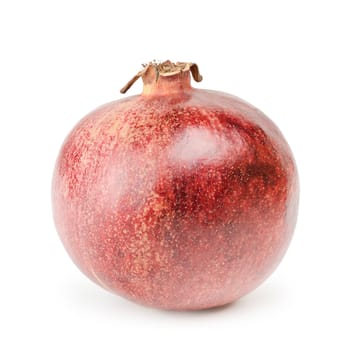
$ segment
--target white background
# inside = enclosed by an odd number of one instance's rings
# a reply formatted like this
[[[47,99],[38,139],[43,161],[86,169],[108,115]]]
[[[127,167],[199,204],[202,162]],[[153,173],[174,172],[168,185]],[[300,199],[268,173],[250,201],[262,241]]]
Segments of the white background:
[[[0,1],[0,162],[1,166],[0,199],[1,203],[0,240],[1,295],[0,302],[0,349],[329,349],[349,349],[350,275],[350,234],[349,137],[350,103],[350,26],[348,1],[271,1],[173,1],[71,1]],[[226,91],[239,96],[263,110],[281,129],[293,150],[299,169],[301,184],[300,214],[294,238],[285,259],[272,276],[258,289],[229,307],[199,312],[168,312],[145,308],[108,293],[85,278],[69,259],[55,231],[51,214],[50,187],[54,162],[63,139],[80,118],[99,105],[121,97],[118,91],[144,63],[153,59],[197,62],[205,79],[194,87]],[[137,82],[128,95],[141,93],[141,84]]]

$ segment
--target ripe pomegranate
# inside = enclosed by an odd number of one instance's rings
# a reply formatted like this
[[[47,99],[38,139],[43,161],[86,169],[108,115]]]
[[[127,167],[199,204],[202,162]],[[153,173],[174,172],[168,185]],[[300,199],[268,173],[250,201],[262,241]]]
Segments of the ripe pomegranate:
[[[278,128],[258,109],[238,98],[225,93],[191,88],[190,73],[197,82],[201,80],[197,65],[188,63],[150,63],[120,91],[124,92],[141,76],[145,85],[142,94],[111,102],[96,109],[78,123],[64,142],[55,167],[52,191],[54,217],[58,232],[70,256],[81,270],[92,280],[107,289],[137,302],[160,308],[173,309],[204,309],[230,303],[255,288],[276,268],[288,247],[295,226],[299,193],[297,171],[290,149]]]

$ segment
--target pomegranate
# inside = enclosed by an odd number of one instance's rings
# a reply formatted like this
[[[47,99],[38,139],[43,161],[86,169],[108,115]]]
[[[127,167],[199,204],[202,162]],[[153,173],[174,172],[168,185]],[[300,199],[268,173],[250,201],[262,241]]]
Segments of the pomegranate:
[[[54,171],[52,193],[54,217],[57,229],[65,247],[76,265],[92,280],[107,289],[137,302],[153,307],[182,310],[210,308],[232,302],[257,287],[277,266],[289,245],[296,222],[299,191],[296,166],[290,149],[278,128],[258,109],[238,98],[225,93],[192,88],[190,83],[191,73],[196,82],[202,79],[196,64],[188,63],[149,63],[120,91],[125,92],[141,76],[144,83],[143,93],[106,104],[93,111],[80,121],[67,137],[61,149]]]

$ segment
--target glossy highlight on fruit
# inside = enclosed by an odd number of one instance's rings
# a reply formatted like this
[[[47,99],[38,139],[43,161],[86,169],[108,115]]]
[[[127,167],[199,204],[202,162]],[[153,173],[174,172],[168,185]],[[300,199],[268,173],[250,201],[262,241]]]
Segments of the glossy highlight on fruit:
[[[196,82],[201,80],[197,65],[189,63],[149,63],[122,89],[124,93],[140,76],[144,83],[144,93],[108,103],[91,112],[77,124],[65,140],[58,157],[53,175],[52,196],[55,223],[63,244],[76,265],[92,280],[108,290],[143,304],[159,308],[182,310],[209,308],[229,303],[250,292],[271,274],[282,258],[290,242],[296,222],[299,192],[297,170],[290,148],[276,125],[256,108],[242,100],[226,93],[192,88],[190,83],[191,73]]]

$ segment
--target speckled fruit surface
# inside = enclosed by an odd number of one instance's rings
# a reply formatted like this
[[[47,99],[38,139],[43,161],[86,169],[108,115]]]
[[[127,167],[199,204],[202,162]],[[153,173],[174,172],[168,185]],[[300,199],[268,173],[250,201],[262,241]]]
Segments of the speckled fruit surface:
[[[276,267],[285,253],[292,236],[296,220],[299,190],[296,167],[290,149],[278,128],[259,110],[240,99],[224,93],[191,88],[189,71],[182,71],[176,75],[160,75],[156,81],[147,76],[143,94],[122,99],[99,107],[80,121],[65,140],[56,163],[53,180],[52,193],[54,218],[58,232],[71,258],[88,277],[105,288],[142,304],[165,309],[202,309],[230,303],[257,287]]]

